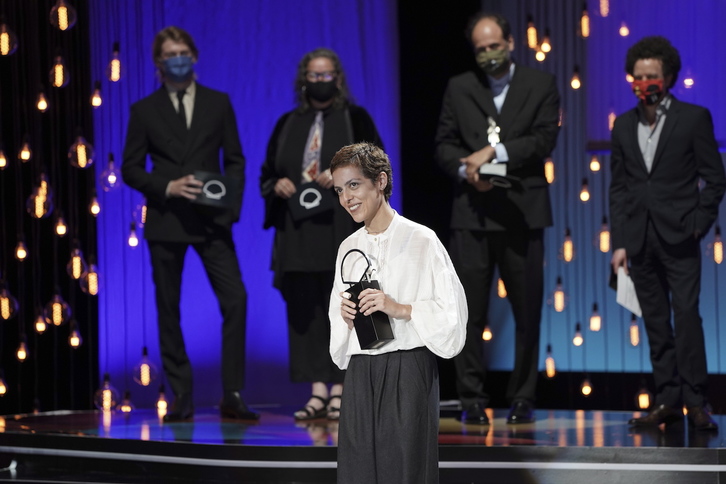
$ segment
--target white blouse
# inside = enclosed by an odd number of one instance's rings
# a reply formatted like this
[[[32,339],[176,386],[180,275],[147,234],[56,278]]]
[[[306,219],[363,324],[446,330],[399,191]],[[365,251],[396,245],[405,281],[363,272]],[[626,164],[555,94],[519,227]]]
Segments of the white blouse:
[[[370,235],[363,227],[341,242],[336,259],[336,275],[330,300],[329,317],[331,324],[330,355],[340,369],[346,369],[351,356],[357,354],[375,355],[425,346],[436,355],[445,358],[452,358],[462,350],[465,341],[468,312],[465,293],[448,254],[434,232],[429,228],[411,221],[395,213],[392,222],[382,234]],[[397,303],[412,305],[411,320],[390,318],[395,339],[382,347],[371,350],[361,350],[355,330],[350,330],[341,315],[341,293],[351,286],[342,282],[340,271],[341,261],[347,252],[354,247],[363,251],[371,262],[369,278],[378,281],[382,291]],[[366,269],[367,263],[360,254],[354,252],[347,257],[342,272],[346,281],[358,282]]]

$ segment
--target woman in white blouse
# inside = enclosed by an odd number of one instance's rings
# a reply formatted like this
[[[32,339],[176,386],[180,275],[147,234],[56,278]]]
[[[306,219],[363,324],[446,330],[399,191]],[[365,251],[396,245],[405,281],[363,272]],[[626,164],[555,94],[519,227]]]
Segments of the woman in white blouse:
[[[363,222],[364,226],[343,241],[338,251],[337,265],[346,281],[360,279],[368,264],[364,257],[348,257],[341,269],[342,258],[353,248],[362,251],[370,262],[369,276],[379,282],[380,289],[364,289],[356,302],[346,290],[350,286],[336,277],[331,296],[329,315],[331,323],[330,355],[341,369],[347,369],[338,443],[338,483],[366,483],[426,484],[438,482],[439,382],[435,355],[452,359],[464,346],[468,313],[465,295],[447,252],[433,231],[399,215],[388,203],[392,188],[392,172],[388,157],[380,148],[366,142],[343,147],[333,158],[330,168],[339,201],[356,222]],[[393,330],[394,339],[378,349],[362,350],[353,323],[357,310],[367,316],[377,311],[387,314]]]

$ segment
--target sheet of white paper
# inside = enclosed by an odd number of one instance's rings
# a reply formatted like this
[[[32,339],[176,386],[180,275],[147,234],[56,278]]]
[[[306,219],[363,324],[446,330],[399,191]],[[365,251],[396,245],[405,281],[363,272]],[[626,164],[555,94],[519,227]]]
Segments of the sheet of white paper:
[[[616,302],[640,318],[642,313],[633,282],[629,275],[625,274],[624,267],[619,267],[617,277],[617,289]]]

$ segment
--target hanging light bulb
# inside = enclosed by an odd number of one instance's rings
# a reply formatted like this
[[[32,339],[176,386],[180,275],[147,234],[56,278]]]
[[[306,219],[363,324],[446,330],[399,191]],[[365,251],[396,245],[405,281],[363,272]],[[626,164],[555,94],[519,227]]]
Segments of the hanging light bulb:
[[[556,376],[556,368],[555,361],[552,354],[552,349],[551,344],[547,344],[547,349],[545,363],[545,374],[547,378],[551,379]]]
[[[87,270],[87,266],[83,256],[83,253],[79,247],[77,240],[74,244],[74,247],[71,251],[71,257],[66,267],[68,275],[73,279],[78,280],[82,278],[86,274]]]
[[[692,76],[688,75],[688,76],[684,78],[683,83],[684,87],[687,89],[691,89],[695,84],[695,82]]]
[[[540,49],[546,54],[548,54],[552,49],[550,39],[550,34],[549,29],[545,29],[545,33],[541,44],[540,45]]]
[[[51,86],[58,88],[65,87],[69,83],[70,77],[65,64],[63,57],[59,55],[57,55],[54,60],[53,65],[49,73],[49,78]]]
[[[67,226],[63,217],[62,212],[59,211],[58,216],[56,221],[55,230],[56,234],[61,237],[65,236],[67,232]]]
[[[562,255],[562,259],[567,263],[571,262],[574,258],[575,253],[574,246],[571,235],[571,231],[569,227],[566,227],[564,239],[561,251]]]
[[[47,329],[47,323],[43,314],[42,310],[39,310],[34,321],[34,328],[37,334],[43,334]]]
[[[94,90],[91,97],[90,102],[93,107],[97,108],[101,106],[103,101],[101,95],[101,85],[100,81],[96,81],[94,86]]]
[[[650,409],[652,400],[652,395],[643,384],[640,389],[636,397],[636,403],[638,408],[642,410]]]
[[[582,38],[588,38],[590,34],[590,20],[587,8],[587,4],[585,2],[583,9],[580,21],[580,30]]]
[[[7,385],[4,376],[4,371],[0,369],[0,396],[4,396],[7,392]]]
[[[78,324],[75,320],[71,320],[70,325],[70,332],[68,340],[69,346],[74,349],[79,348],[82,344],[82,337],[78,328]]]
[[[584,339],[582,335],[581,326],[582,325],[578,322],[575,327],[575,333],[572,341],[573,345],[578,347],[582,345],[584,343]]]
[[[639,327],[638,325],[636,316],[633,314],[631,314],[631,320],[630,324],[629,331],[630,342],[633,347],[638,346],[640,341],[639,331]]]
[[[70,319],[71,313],[71,308],[57,292],[45,307],[44,310],[44,314],[46,322],[55,326],[60,326]]]
[[[148,351],[145,345],[142,350],[142,357],[138,364],[133,368],[133,378],[136,383],[143,386],[148,386],[158,378],[158,369],[151,361],[148,356]]]
[[[7,157],[4,151],[0,145],[0,170],[4,170],[7,166]]]
[[[548,184],[552,184],[555,180],[555,169],[553,160],[551,157],[547,157],[544,168],[546,180],[547,180]]]
[[[138,228],[143,228],[146,222],[147,208],[145,201],[138,205],[137,205],[133,213],[133,218]]]
[[[586,202],[590,200],[590,195],[587,178],[583,178],[581,191],[580,192],[579,197],[582,202]]]
[[[600,15],[603,17],[607,17],[609,14],[610,8],[609,4],[609,0],[600,0],[599,4]]]
[[[607,216],[603,216],[601,227],[599,234],[599,250],[604,253],[610,252],[610,234]]]
[[[608,120],[608,127],[609,131],[612,131],[616,117],[615,111],[611,109],[608,115],[607,122]]]
[[[625,22],[622,22],[620,27],[619,30],[619,35],[622,37],[626,37],[629,35],[630,31]]]
[[[498,297],[503,298],[507,297],[507,293],[506,288],[503,279],[501,278],[498,279],[497,287],[497,291]]]
[[[535,54],[535,59],[539,62],[543,62],[546,58],[546,53],[540,49],[538,47]]]
[[[16,357],[18,361],[22,363],[27,359],[28,355],[27,338],[25,334],[21,334],[19,345],[16,351]]]
[[[4,280],[0,281],[0,318],[3,320],[9,320],[16,316],[19,306],[18,301],[9,291]]]
[[[592,391],[592,387],[590,382],[588,378],[586,377],[583,381],[581,385],[581,392],[583,396],[587,397],[591,395]]]
[[[110,377],[109,373],[104,373],[103,382],[101,386],[94,394],[94,404],[99,410],[110,411],[116,407],[119,401],[119,396],[118,392],[110,383]]]
[[[553,305],[556,312],[560,312],[564,311],[565,307],[565,299],[566,299],[562,283],[562,278],[558,275],[556,282],[556,287],[553,296]]]
[[[28,161],[32,158],[32,151],[29,142],[26,138],[26,140],[21,147],[21,148],[18,154],[18,158],[24,163]]]
[[[79,133],[75,141],[71,146],[68,153],[69,160],[72,166],[83,169],[90,167],[94,161],[94,151],[93,146],[89,143]]]
[[[100,214],[101,208],[99,202],[94,190],[89,207],[89,211],[92,216],[96,217]]]
[[[598,154],[592,154],[589,167],[592,172],[599,172],[601,168],[601,165]]]
[[[77,20],[77,14],[75,8],[74,8],[64,0],[58,0],[51,10],[50,15],[50,24],[62,31],[68,30],[74,26]]]
[[[121,186],[121,175],[114,162],[114,157],[113,153],[109,153],[108,158],[108,163],[106,169],[100,174],[100,180],[104,191],[107,192],[113,191]]]
[[[43,172],[40,177],[39,185],[35,187],[26,202],[26,209],[29,214],[36,219],[40,219],[48,217],[52,212],[53,208],[52,199],[52,193],[49,187],[47,178]]]
[[[49,106],[42,88],[40,92],[39,92],[36,104],[37,109],[41,112],[46,112]]]
[[[168,403],[165,397],[165,389],[163,383],[159,388],[159,394],[156,403],[157,413],[159,418],[163,418],[164,415],[166,415],[168,407]]]
[[[121,77],[121,62],[119,57],[120,49],[120,45],[117,40],[113,45],[112,57],[107,67],[106,72],[107,78],[112,82],[118,82]]]
[[[130,391],[126,390],[122,401],[117,408],[121,412],[127,414],[132,412],[136,408],[131,401]]]
[[[581,83],[579,73],[579,66],[576,65],[574,68],[570,83],[573,90],[577,90],[581,87]]]
[[[599,313],[597,303],[593,303],[593,307],[589,322],[589,327],[591,331],[596,332],[600,331],[601,327],[602,319]]]
[[[98,268],[94,263],[90,263],[87,271],[85,275],[81,278],[80,283],[81,290],[85,293],[94,296],[98,295],[100,287],[100,277],[98,273]]]
[[[139,245],[139,240],[136,233],[136,227],[135,222],[132,221],[128,238],[128,244],[131,248],[135,248]]]
[[[716,264],[721,264],[723,261],[723,245],[721,237],[721,230],[719,225],[715,225],[715,232],[713,246],[713,259]]]
[[[21,236],[16,247],[15,252],[16,259],[20,261],[24,261],[27,258],[28,254],[27,248],[24,241],[24,238],[21,234]]]
[[[489,326],[490,325],[486,325],[482,333],[482,340],[487,341],[488,341],[492,340],[493,336],[493,334]]]
[[[532,49],[536,49],[538,45],[538,37],[537,30],[534,24],[532,15],[527,15],[527,31],[526,29],[528,47]]]
[[[8,56],[13,54],[17,50],[18,44],[18,40],[17,36],[13,31],[9,29],[8,25],[4,21],[4,19],[0,18],[0,40],[0,55],[4,56]]]

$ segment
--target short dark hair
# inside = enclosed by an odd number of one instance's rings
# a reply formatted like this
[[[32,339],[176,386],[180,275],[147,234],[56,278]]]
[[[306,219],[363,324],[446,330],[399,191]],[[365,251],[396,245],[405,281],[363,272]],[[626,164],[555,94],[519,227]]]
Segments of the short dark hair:
[[[510,23],[505,17],[500,14],[484,11],[480,11],[470,17],[466,27],[465,34],[467,41],[471,43],[474,29],[479,22],[484,19],[491,19],[501,28],[504,40],[509,40],[512,34]]]
[[[389,200],[392,193],[393,181],[392,169],[389,158],[383,150],[374,144],[366,142],[346,146],[340,149],[333,158],[330,164],[331,175],[338,168],[346,166],[354,166],[359,168],[364,176],[375,183],[382,172],[386,173],[388,181],[386,186],[383,191],[386,200]]]
[[[198,51],[191,35],[185,30],[175,26],[168,26],[157,33],[154,39],[152,47],[152,54],[154,63],[158,62],[161,58],[162,44],[168,40],[186,44],[189,48],[193,56],[198,59]]]
[[[626,72],[632,76],[635,64],[638,60],[647,59],[656,59],[661,61],[664,77],[670,75],[672,76],[671,84],[666,87],[670,88],[675,85],[681,66],[681,60],[678,50],[673,46],[669,40],[661,36],[651,36],[643,38],[632,46],[627,51],[625,67]]]
[[[334,67],[335,73],[337,78],[340,82],[340,87],[334,98],[333,106],[339,108],[353,101],[348,87],[344,69],[337,53],[330,49],[326,48],[317,48],[305,54],[298,64],[297,73],[294,86],[295,92],[295,97],[299,112],[304,112],[310,109],[309,100],[303,89],[306,82],[307,65],[314,59],[322,57],[330,59]]]

